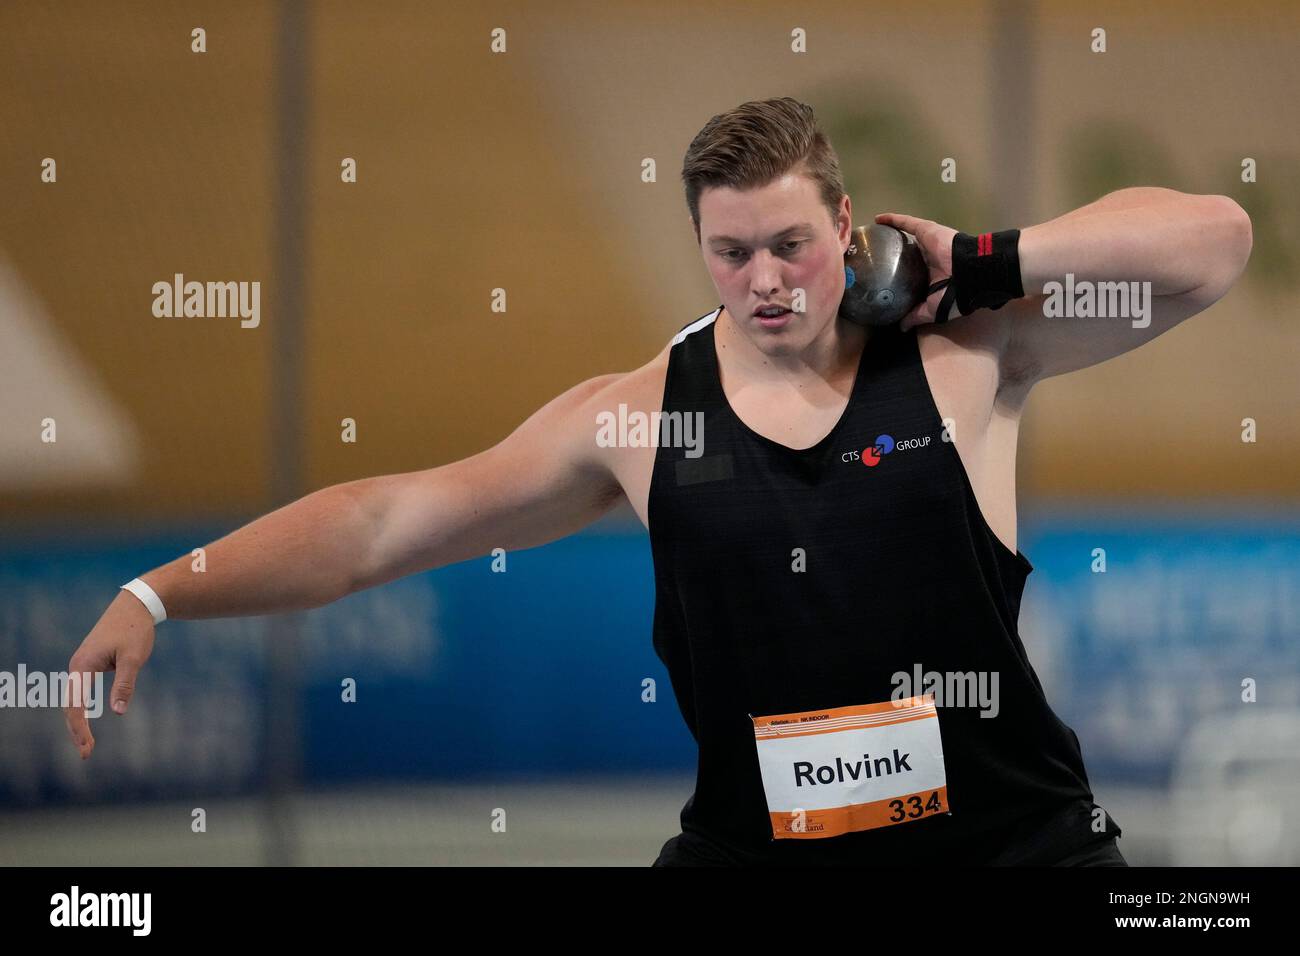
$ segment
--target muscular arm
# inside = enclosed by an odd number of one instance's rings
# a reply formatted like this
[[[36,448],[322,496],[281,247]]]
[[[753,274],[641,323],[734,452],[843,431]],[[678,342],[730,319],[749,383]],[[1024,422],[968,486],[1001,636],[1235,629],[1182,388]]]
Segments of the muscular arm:
[[[1235,202],[1225,196],[1184,194],[1170,189],[1144,187],[1120,190],[1053,220],[1022,230],[1019,247],[1022,281],[1027,298],[1013,301],[1001,310],[1009,327],[1001,361],[1002,381],[1025,392],[1035,381],[1091,366],[1139,347],[1213,304],[1226,293],[1244,269],[1252,246],[1251,220]],[[1044,317],[1042,289],[1047,282],[1063,282],[1069,272],[1076,282],[1151,282],[1150,324],[1139,328],[1126,318]]]
[[[608,511],[623,496],[620,484],[597,453],[595,412],[602,392],[624,376],[615,374],[588,380],[552,400],[498,445],[468,459],[425,471],[372,478],[368,496],[374,519],[366,550],[353,589],[367,588],[411,573],[483,555],[498,547],[509,550],[534,547],[576,532]]]
[[[375,477],[328,487],[255,520],[205,548],[205,570],[196,572],[189,554],[141,576],[159,594],[169,617],[188,619],[250,615],[317,607],[366,587],[503,548],[527,548],[570,534],[606,512],[622,495],[622,487],[597,449],[595,409],[603,402],[601,392],[624,378],[615,374],[583,382],[547,404],[498,445],[468,459],[424,471]],[[114,711],[125,715],[140,671],[153,650],[155,625],[138,598],[123,591],[115,598],[71,658],[68,669],[73,674],[116,672],[111,697]],[[96,746],[80,692],[63,708],[68,731],[83,760]]]
[[[205,547],[205,572],[194,573],[189,555],[140,576],[159,594],[170,618],[191,619],[261,614],[318,607],[356,591],[409,574],[485,554],[497,547],[512,549],[536,546],[574,532],[599,517],[619,499],[621,487],[596,455],[594,414],[585,407],[601,389],[622,376],[610,375],[583,382],[548,403],[498,445],[464,460],[422,471],[372,477],[325,488],[260,518]]]

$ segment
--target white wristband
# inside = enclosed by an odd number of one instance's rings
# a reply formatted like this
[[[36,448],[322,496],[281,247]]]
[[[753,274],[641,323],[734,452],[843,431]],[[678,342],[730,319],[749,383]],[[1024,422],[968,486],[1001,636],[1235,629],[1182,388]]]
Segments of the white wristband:
[[[159,597],[151,587],[140,579],[136,578],[120,587],[136,596],[151,614],[155,626],[166,620],[166,611]]]

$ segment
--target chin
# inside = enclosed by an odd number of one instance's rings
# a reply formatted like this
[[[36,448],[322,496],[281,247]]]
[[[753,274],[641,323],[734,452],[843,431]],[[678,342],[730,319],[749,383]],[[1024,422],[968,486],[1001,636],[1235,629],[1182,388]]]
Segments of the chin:
[[[759,326],[749,337],[764,354],[775,356],[793,355],[801,352],[809,345],[812,338],[805,327],[793,328],[788,326],[779,330],[768,330]]]

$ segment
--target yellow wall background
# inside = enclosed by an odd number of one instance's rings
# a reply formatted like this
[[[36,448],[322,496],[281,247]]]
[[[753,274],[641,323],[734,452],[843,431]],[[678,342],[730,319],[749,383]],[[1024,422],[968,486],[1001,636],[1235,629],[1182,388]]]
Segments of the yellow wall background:
[[[744,101],[788,94],[812,103],[840,151],[859,222],[884,209],[907,211],[970,231],[1040,222],[1123,185],[1157,185],[1235,197],[1255,219],[1255,251],[1248,274],[1226,300],[1150,345],[1104,365],[1042,384],[1031,398],[1020,450],[1021,496],[1300,497],[1300,327],[1288,296],[1300,256],[1300,132],[1295,121],[1297,7],[1288,3],[1090,4],[1086,13],[1038,3],[918,3],[877,10],[830,3],[533,4],[311,3],[306,161],[304,491],[367,475],[424,468],[466,456],[500,439],[542,403],[583,378],[642,365],[685,323],[717,305],[687,219],[678,177],[684,148],[709,117]],[[277,5],[257,3],[125,4],[19,2],[0,7],[0,332],[4,333],[0,405],[0,506],[9,521],[183,519],[268,509],[275,297]],[[262,327],[242,330],[236,320],[154,318],[151,286],[179,272],[198,280],[261,280]],[[1023,144],[1024,181],[1007,185],[1007,131]],[[1247,155],[1259,161],[1259,183],[1242,184],[1239,164]],[[940,160],[958,160],[958,184],[939,183]],[[40,420],[56,417],[59,442],[40,443]],[[794,28],[807,30],[809,54],[788,52]],[[338,440],[343,417],[357,419],[358,443]],[[1108,53],[1088,52],[1093,28],[1107,30]],[[344,156],[358,160],[357,184],[339,181]],[[1240,442],[1242,418],[1258,420],[1258,443]],[[44,157],[57,159],[58,183],[39,181]],[[492,29],[507,30],[507,54],[490,53]],[[508,312],[490,311],[491,289],[507,289]],[[206,29],[207,53],[190,52],[190,30]],[[656,159],[657,183],[641,182],[643,158]]]

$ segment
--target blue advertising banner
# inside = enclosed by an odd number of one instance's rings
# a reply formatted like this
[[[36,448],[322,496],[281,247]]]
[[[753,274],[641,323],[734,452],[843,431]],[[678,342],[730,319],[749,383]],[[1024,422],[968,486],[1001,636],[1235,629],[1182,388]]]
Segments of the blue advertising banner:
[[[695,751],[651,642],[653,595],[649,541],[639,529],[609,524],[541,548],[504,555],[504,572],[487,557],[403,579],[294,617],[301,630],[300,714],[302,780],[306,785],[351,781],[505,779],[552,774],[693,771]],[[1019,630],[1055,711],[1078,733],[1092,779],[1164,784],[1191,729],[1200,719],[1237,708],[1253,696],[1257,708],[1300,710],[1300,535],[1293,520],[1209,523],[1194,517],[1142,521],[1063,514],[1022,529],[1021,549],[1035,565],[1026,587]],[[257,788],[265,779],[264,716],[269,694],[264,644],[275,634],[271,618],[166,622],[125,720],[107,712],[92,722],[98,746],[89,762],[78,759],[56,708],[0,707],[0,805],[163,798],[198,792],[235,793]],[[59,672],[122,582],[224,532],[206,527],[191,534],[8,542],[0,556],[0,672]]]

